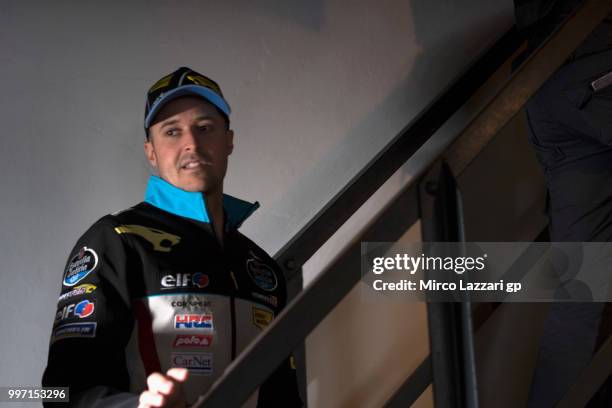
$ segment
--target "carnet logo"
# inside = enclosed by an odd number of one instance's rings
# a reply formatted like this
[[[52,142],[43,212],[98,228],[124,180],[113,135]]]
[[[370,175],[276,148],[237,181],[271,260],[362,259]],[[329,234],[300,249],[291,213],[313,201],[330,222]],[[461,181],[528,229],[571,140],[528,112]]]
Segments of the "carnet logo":
[[[213,335],[177,335],[173,343],[173,347],[207,347],[211,346],[213,339]]]
[[[175,329],[196,329],[213,330],[213,318],[212,314],[179,314],[175,316],[174,321]]]
[[[181,367],[186,368],[193,374],[209,375],[212,374],[213,368],[212,353],[180,353],[176,352],[171,354],[172,364],[173,367]]]

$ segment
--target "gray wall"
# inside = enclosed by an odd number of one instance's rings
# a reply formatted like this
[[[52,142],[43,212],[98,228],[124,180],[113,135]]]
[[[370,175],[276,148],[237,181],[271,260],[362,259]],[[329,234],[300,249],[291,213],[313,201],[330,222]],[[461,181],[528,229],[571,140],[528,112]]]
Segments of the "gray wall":
[[[76,239],[97,218],[140,201],[149,172],[142,151],[144,90],[163,74],[185,64],[217,80],[233,108],[232,124],[236,134],[236,147],[231,159],[225,191],[245,199],[261,201],[262,207],[242,229],[273,254],[372,157],[482,51],[512,24],[512,0],[391,0],[229,1],[222,3],[190,0],[125,2],[0,0],[0,119],[3,143],[0,152],[0,184],[3,188],[0,251],[2,282],[0,289],[2,348],[0,352],[0,385],[37,385],[46,362],[47,345],[65,260]]]

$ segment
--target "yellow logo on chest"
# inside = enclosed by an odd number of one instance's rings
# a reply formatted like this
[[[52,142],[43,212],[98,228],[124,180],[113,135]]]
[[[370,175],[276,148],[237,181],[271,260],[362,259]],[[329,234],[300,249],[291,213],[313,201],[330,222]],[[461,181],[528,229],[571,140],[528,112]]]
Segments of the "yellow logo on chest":
[[[166,252],[170,252],[173,246],[177,245],[180,241],[181,237],[166,232],[161,230],[138,225],[122,225],[115,228],[115,231],[119,234],[134,234],[139,236],[150,242],[152,244],[155,251]]]

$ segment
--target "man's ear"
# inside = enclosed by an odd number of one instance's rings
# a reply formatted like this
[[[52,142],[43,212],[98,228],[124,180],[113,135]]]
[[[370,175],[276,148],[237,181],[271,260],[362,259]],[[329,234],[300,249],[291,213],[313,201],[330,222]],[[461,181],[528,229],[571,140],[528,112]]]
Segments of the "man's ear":
[[[229,129],[226,131],[227,141],[228,155],[230,155],[233,151],[234,143],[233,145],[233,140],[234,134],[233,130]]]
[[[145,155],[149,163],[152,167],[157,168],[157,164],[155,150],[153,143],[149,140],[145,141],[144,146]]]

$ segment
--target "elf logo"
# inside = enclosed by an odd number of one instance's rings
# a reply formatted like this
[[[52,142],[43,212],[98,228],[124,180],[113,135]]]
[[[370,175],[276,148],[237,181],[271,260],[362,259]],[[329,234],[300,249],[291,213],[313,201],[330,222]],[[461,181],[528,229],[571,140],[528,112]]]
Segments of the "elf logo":
[[[192,274],[188,274],[178,273],[174,275],[167,275],[162,277],[161,282],[161,289],[189,288],[195,287],[200,288],[205,288],[209,283],[209,279],[208,275],[200,272]]]
[[[175,329],[179,330],[184,329],[196,329],[213,330],[213,314],[179,314],[175,316],[174,321]]]
[[[95,307],[95,303],[89,301],[86,299],[80,302],[66,305],[61,309],[57,310],[55,320],[56,321],[64,320],[72,317],[85,318],[91,316],[94,312]]]

